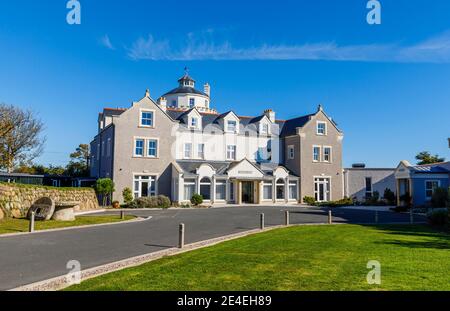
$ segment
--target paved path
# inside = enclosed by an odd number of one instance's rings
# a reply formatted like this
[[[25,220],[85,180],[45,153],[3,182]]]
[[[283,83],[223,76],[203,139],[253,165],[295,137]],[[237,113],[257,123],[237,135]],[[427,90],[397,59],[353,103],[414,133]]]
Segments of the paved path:
[[[82,270],[115,261],[177,246],[178,224],[183,222],[186,226],[186,244],[258,228],[259,224],[259,213],[265,213],[266,226],[284,224],[284,211],[291,211],[290,219],[292,224],[307,223],[323,223],[327,221],[327,213],[326,209],[276,206],[269,207],[253,206],[251,207],[231,207],[208,209],[182,210],[172,210],[130,211],[129,213],[139,216],[153,216],[150,220],[97,227],[34,234],[0,238],[0,290],[4,290],[66,274],[66,263],[71,260],[79,260]],[[356,223],[372,223],[374,219],[374,212],[357,210],[335,209],[333,213],[335,222]],[[379,212],[379,222],[409,222],[409,214],[396,214],[389,212]],[[104,212],[109,214],[119,212]]]

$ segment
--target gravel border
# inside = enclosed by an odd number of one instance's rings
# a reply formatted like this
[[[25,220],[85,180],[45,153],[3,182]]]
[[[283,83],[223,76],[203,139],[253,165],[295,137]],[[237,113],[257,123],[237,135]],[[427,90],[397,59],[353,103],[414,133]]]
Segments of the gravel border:
[[[0,239],[3,238],[33,234],[37,234],[49,232],[53,232],[71,230],[89,228],[104,226],[127,224],[135,222],[138,222],[150,220],[153,217],[151,216],[145,218],[141,217],[136,217],[133,219],[116,222],[105,223],[88,225],[84,225],[67,227],[50,229],[38,230],[33,231],[35,232],[26,232],[12,233],[0,234]]]

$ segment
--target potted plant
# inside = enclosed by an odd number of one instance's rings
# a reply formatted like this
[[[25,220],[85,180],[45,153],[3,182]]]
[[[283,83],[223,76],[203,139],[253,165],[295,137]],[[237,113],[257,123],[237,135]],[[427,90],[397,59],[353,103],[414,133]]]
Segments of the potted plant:
[[[118,201],[114,201],[112,202],[112,206],[115,210],[116,209],[120,208],[120,202]]]

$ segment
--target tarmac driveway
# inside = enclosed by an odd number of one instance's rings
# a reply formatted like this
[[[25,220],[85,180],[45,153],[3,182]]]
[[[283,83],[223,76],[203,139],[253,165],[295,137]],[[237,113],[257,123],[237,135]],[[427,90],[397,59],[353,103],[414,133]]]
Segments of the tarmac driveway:
[[[258,228],[261,213],[265,214],[265,226],[279,225],[284,223],[284,211],[289,210],[291,224],[310,223],[327,223],[327,209],[286,206],[252,206],[250,207],[229,207],[206,209],[136,210],[127,211],[127,213],[143,217],[153,216],[149,220],[96,227],[4,237],[0,237],[0,291],[67,274],[66,263],[71,260],[79,260],[82,270],[104,264],[176,246],[178,239],[178,225],[183,222],[186,227],[186,244]],[[333,209],[333,221],[340,223],[374,223],[375,211],[344,209]],[[379,222],[409,223],[409,215],[389,212],[379,212]],[[416,221],[424,221],[422,217],[416,215]],[[100,214],[120,213],[117,211],[109,211]]]

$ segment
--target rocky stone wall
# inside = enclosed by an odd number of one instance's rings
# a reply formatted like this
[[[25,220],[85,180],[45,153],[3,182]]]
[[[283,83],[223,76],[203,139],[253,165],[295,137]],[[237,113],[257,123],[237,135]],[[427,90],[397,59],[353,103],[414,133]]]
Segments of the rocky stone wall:
[[[0,220],[4,217],[13,217],[18,218],[26,216],[28,210],[35,201],[43,197],[50,197],[56,202],[79,202],[79,205],[74,210],[89,210],[98,209],[99,207],[98,201],[94,190],[90,188],[62,188],[28,185],[16,184],[0,183]]]

